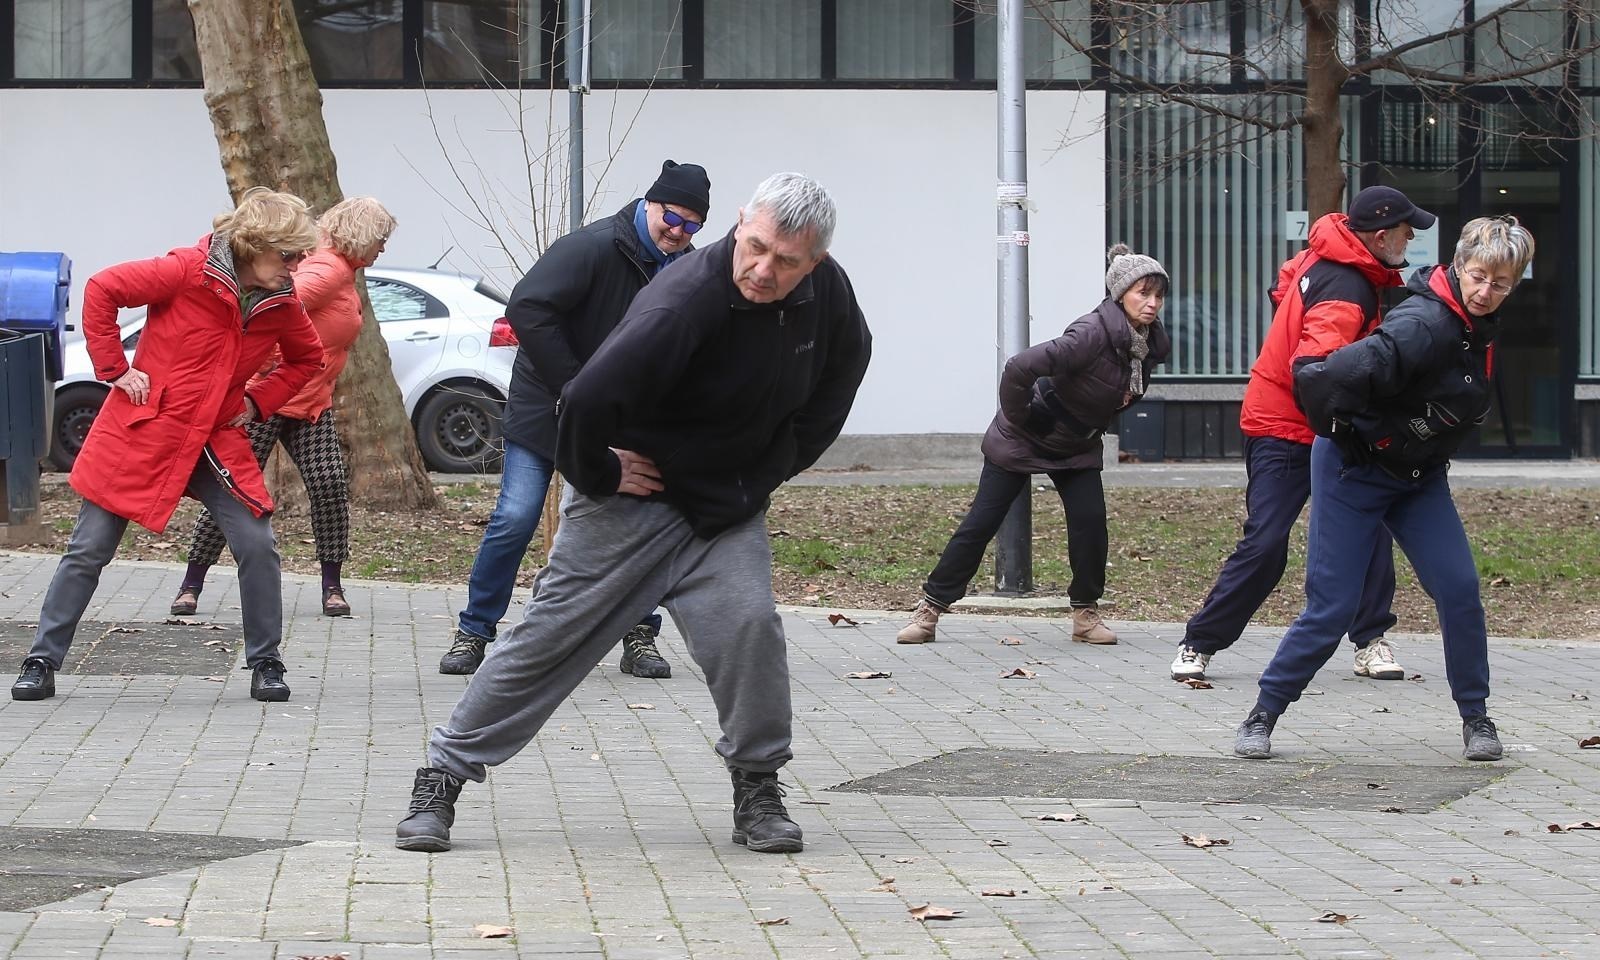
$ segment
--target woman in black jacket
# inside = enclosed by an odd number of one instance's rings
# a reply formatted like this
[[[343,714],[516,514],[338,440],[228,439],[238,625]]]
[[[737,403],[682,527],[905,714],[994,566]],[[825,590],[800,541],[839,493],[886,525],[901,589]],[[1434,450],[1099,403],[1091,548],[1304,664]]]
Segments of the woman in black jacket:
[[[1361,579],[1378,529],[1385,526],[1405,553],[1437,608],[1444,646],[1447,679],[1463,722],[1464,758],[1471,760],[1499,760],[1503,751],[1486,705],[1489,688],[1486,628],[1474,558],[1447,482],[1448,461],[1460,442],[1489,415],[1493,341],[1499,329],[1499,308],[1533,259],[1535,241],[1513,216],[1475,219],[1464,227],[1452,264],[1419,269],[1407,284],[1413,296],[1391,311],[1373,335],[1295,369],[1296,396],[1319,437],[1313,444],[1310,528],[1307,547],[1306,604],[1262,674],[1258,701],[1239,729],[1234,752],[1246,758],[1270,757],[1270,737],[1278,718],[1331,656],[1355,616]]]
[[[1062,335],[1008,358],[999,387],[999,408],[982,441],[984,463],[975,500],[925,583],[911,622],[896,636],[899,643],[933,642],[939,616],[963,596],[1012,503],[1027,488],[1031,474],[1047,473],[1062,500],[1068,522],[1068,558],[1074,576],[1067,592],[1073,609],[1073,639],[1094,644],[1115,644],[1118,638],[1101,620],[1097,604],[1104,590],[1108,542],[1101,473],[1103,462],[1101,435],[1116,413],[1144,395],[1153,368],[1168,357],[1171,341],[1157,317],[1169,289],[1169,277],[1158,261],[1118,243],[1107,252],[1106,299],[1092,312],[1071,323]]]

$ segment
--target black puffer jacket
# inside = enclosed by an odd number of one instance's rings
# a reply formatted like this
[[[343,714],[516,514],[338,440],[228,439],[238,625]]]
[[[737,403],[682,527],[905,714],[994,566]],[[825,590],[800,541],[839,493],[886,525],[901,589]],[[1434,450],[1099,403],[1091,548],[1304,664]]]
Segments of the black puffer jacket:
[[[1061,336],[1029,348],[1007,360],[999,387],[999,409],[983,438],[982,451],[986,459],[1005,470],[1021,473],[1040,473],[1064,469],[1100,469],[1103,465],[1101,436],[1116,413],[1138,397],[1130,397],[1132,332],[1126,314],[1118,303],[1107,298],[1092,312],[1069,324]],[[1152,370],[1168,357],[1172,344],[1159,320],[1148,327],[1148,353],[1142,362],[1144,384],[1148,387]]]
[[[1447,461],[1473,428],[1485,420],[1491,408],[1492,343],[1500,328],[1497,314],[1472,318],[1464,308],[1458,280],[1449,267],[1437,266],[1416,270],[1406,286],[1413,295],[1392,310],[1371,336],[1335,351],[1323,361],[1304,364],[1296,370],[1296,388],[1314,431],[1335,440],[1349,461],[1377,463],[1398,477],[1414,480]]]
[[[637,199],[611,217],[587,225],[555,241],[515,287],[507,307],[507,318],[519,339],[503,426],[506,439],[552,460],[555,456],[557,435],[554,406],[562,390],[621,320],[630,304],[655,271],[655,263],[644,257],[634,221]]]

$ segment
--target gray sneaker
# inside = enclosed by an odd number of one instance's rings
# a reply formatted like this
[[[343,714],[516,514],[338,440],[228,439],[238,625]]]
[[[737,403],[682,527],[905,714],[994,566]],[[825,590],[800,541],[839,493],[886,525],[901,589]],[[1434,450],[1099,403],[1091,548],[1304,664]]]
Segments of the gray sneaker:
[[[1475,761],[1499,761],[1503,755],[1503,748],[1498,736],[1495,724],[1486,716],[1464,718],[1462,728],[1464,747],[1463,755],[1465,759]]]
[[[1234,752],[1237,756],[1250,759],[1267,759],[1271,757],[1271,746],[1270,739],[1278,717],[1259,710],[1253,710],[1237,730]]]

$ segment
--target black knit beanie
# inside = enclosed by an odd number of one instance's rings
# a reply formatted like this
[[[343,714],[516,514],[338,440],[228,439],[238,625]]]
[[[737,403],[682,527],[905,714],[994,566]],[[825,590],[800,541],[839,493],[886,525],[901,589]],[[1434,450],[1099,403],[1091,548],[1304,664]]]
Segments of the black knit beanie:
[[[676,205],[693,211],[703,218],[708,215],[710,185],[708,175],[703,167],[693,164],[679,164],[669,159],[664,162],[659,176],[644,197],[648,201]]]

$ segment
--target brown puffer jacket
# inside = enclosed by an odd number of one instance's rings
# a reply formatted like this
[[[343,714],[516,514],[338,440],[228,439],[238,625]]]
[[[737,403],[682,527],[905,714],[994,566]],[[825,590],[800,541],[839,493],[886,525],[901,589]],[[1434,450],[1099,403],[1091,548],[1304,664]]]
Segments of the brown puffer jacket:
[[[1138,397],[1130,397],[1132,331],[1121,306],[1108,298],[1090,313],[1069,324],[1061,336],[1027,349],[1006,361],[999,389],[999,409],[982,440],[983,455],[999,468],[1019,473],[1041,473],[1066,469],[1100,469],[1103,465],[1101,436],[1116,413]],[[1149,351],[1142,364],[1144,385],[1147,389],[1152,370],[1169,356],[1172,343],[1159,319],[1148,328]]]

